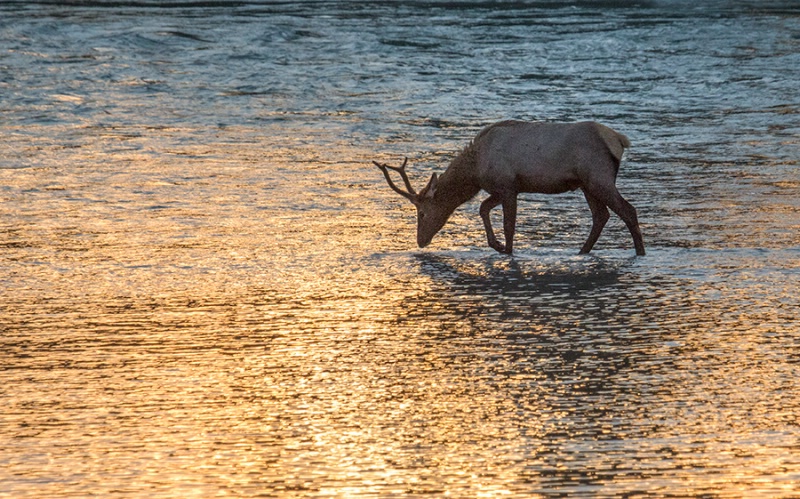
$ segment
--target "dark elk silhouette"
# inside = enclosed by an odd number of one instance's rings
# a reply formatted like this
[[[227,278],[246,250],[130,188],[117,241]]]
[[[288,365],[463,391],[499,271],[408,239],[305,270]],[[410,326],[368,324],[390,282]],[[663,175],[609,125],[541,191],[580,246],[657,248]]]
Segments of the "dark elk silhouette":
[[[472,198],[482,189],[490,194],[480,207],[480,215],[483,221],[489,246],[501,253],[512,254],[517,212],[517,197],[519,193],[537,193],[554,194],[581,189],[591,209],[593,222],[591,232],[579,253],[588,253],[593,248],[609,218],[609,207],[625,222],[632,236],[637,256],[646,254],[635,208],[620,195],[615,184],[624,148],[631,146],[627,137],[603,125],[593,122],[567,123],[534,123],[510,120],[498,122],[483,129],[451,163],[441,176],[434,173],[427,185],[418,193],[413,188],[406,173],[407,157],[400,168],[374,162],[383,172],[390,187],[415,205],[418,215],[417,242],[420,247],[427,246],[456,208]],[[505,245],[497,240],[490,221],[490,210],[502,204]],[[399,173],[407,190],[402,190],[392,181],[389,170]]]

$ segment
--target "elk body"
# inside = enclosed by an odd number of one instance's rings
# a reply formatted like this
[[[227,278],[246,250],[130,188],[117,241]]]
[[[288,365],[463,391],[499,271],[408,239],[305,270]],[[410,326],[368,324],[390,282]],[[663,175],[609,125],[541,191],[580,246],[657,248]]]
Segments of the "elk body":
[[[511,120],[496,123],[483,129],[440,176],[434,173],[427,185],[417,193],[413,188],[405,171],[407,158],[400,168],[374,162],[383,172],[389,186],[416,206],[418,216],[417,239],[419,247],[426,247],[457,207],[471,199],[482,189],[490,195],[480,206],[479,212],[484,224],[489,246],[501,253],[512,254],[517,212],[517,196],[521,193],[537,193],[554,194],[581,189],[591,210],[593,223],[590,233],[579,253],[590,252],[609,218],[609,208],[624,221],[632,236],[636,254],[644,256],[645,250],[635,208],[620,195],[615,184],[623,151],[631,144],[625,136],[603,125],[593,122],[567,123],[535,123]],[[491,224],[490,211],[502,204],[505,244],[498,241]],[[389,170],[398,172],[407,190],[401,189],[392,181]]]

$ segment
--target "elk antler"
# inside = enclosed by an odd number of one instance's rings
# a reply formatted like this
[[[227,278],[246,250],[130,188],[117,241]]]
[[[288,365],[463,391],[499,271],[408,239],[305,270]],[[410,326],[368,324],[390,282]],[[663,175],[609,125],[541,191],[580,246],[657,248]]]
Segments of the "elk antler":
[[[418,195],[411,185],[411,184],[405,169],[408,159],[406,156],[401,167],[395,167],[385,164],[383,164],[373,161],[376,166],[381,169],[390,187],[399,194],[408,199],[413,203],[417,203]],[[406,187],[407,191],[404,191],[395,185],[391,179],[388,169],[392,170],[399,173]]]

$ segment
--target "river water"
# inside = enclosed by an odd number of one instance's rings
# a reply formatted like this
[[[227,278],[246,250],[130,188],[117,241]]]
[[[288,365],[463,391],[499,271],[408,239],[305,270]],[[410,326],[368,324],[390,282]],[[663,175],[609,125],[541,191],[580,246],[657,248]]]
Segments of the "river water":
[[[345,2],[121,2],[2,2],[0,17],[0,497],[45,497],[800,497],[800,164],[800,8],[796,2],[583,1]],[[459,209],[428,249],[415,248],[415,209],[389,189],[372,159],[397,164],[408,155],[412,180],[420,186],[488,123],[507,118],[552,121],[598,120],[631,137],[617,186],[638,210],[648,255],[636,258],[625,226],[614,216],[591,255],[577,255],[590,226],[590,212],[580,194],[521,196],[515,256],[502,256],[487,247],[477,210],[483,194]]]

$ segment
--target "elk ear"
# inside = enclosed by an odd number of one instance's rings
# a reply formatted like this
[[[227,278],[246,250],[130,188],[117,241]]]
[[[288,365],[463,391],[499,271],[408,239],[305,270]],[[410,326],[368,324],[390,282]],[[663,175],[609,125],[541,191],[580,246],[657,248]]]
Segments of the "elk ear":
[[[425,190],[425,197],[432,199],[435,195],[438,183],[438,177],[436,173],[434,173],[431,178]]]

